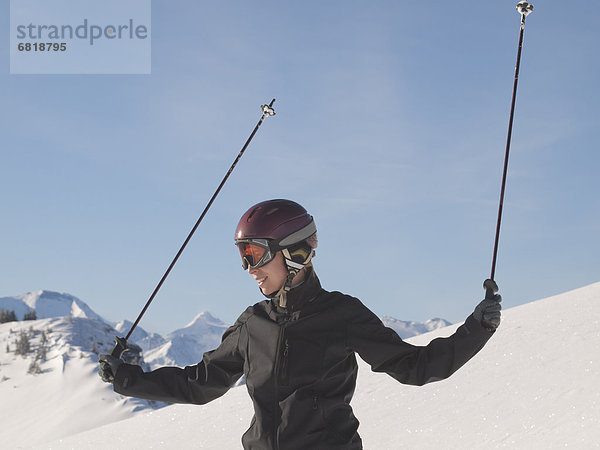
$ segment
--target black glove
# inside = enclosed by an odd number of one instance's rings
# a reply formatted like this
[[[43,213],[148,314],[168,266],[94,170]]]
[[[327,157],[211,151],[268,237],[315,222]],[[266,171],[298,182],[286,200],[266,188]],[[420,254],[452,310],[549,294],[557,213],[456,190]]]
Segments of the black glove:
[[[501,319],[501,307],[500,303],[502,299],[500,295],[494,293],[493,297],[484,299],[475,309],[473,313],[474,318],[479,321],[482,326],[491,331],[495,330],[499,326]]]
[[[118,369],[124,362],[120,359],[108,354],[99,354],[99,374],[103,381],[110,383],[114,383],[114,378],[116,374]]]

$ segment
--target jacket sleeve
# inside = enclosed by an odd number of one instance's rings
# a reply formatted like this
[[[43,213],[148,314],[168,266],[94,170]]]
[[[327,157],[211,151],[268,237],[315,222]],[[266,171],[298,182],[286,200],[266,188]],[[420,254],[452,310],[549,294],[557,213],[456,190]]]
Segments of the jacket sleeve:
[[[350,315],[347,321],[347,334],[348,346],[359,354],[364,361],[371,365],[373,371],[386,373],[402,383],[420,386],[430,382],[446,379],[462,366],[480,350],[494,333],[482,327],[472,315],[450,337],[433,339],[427,346],[416,346],[403,341],[392,329],[385,327],[381,320],[358,300],[351,298],[351,306],[346,310]]]
[[[122,364],[117,371],[114,382],[114,388],[115,392],[128,396],[172,403],[182,403],[205,404],[225,394],[237,381],[243,374],[244,361],[238,349],[238,341],[243,329],[242,317],[224,333],[221,344],[215,350],[205,353],[201,362],[196,365],[183,368],[175,367],[163,367],[150,372],[144,372],[139,366],[126,364]]]

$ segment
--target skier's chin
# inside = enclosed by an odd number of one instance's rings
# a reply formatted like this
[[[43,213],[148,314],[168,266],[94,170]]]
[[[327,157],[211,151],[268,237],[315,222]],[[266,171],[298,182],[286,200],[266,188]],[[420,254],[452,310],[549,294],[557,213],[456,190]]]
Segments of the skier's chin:
[[[274,289],[269,292],[269,290],[268,289],[264,289],[261,287],[259,287],[260,290],[263,295],[268,298],[275,298],[280,289]]]
[[[265,289],[261,288],[261,292],[266,296],[269,297],[271,297],[275,296],[278,290],[273,290],[270,292],[266,291]]]

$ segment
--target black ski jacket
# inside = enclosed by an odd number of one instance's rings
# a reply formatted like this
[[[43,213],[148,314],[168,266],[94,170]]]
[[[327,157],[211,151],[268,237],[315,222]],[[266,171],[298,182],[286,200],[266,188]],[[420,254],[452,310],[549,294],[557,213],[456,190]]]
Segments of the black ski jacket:
[[[218,348],[205,354],[202,361],[196,365],[183,368],[165,367],[146,373],[138,366],[124,364],[117,370],[113,390],[124,395],[174,403],[204,404],[221,396],[244,375],[255,413],[249,429],[242,437],[243,448],[252,450],[291,449],[347,450],[363,448],[357,431],[359,423],[350,406],[357,378],[356,352],[377,372],[384,372],[404,384],[419,385],[447,378],[480,350],[493,333],[485,329],[471,316],[451,337],[435,339],[422,348],[405,342],[356,298],[322,289],[317,276],[311,271],[306,282],[288,292],[287,308],[280,308],[274,300],[266,300],[249,307],[225,333]]]

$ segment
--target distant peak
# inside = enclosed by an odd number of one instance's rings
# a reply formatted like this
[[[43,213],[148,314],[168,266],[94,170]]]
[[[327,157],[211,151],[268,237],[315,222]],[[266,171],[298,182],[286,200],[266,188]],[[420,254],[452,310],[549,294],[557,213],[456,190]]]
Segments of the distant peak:
[[[207,333],[207,332],[221,334],[228,327],[224,322],[205,311],[196,315],[193,320],[184,327],[170,333],[166,337],[181,336],[189,336],[194,335],[198,336]]]
[[[77,298],[72,295],[67,293],[63,293],[55,291],[47,290],[43,290],[39,291],[41,296],[52,299],[65,298],[70,300],[75,299]]]
[[[74,300],[79,300],[70,294],[66,293],[61,293],[56,291],[46,290],[36,290],[17,297],[18,298],[22,298],[24,301],[29,302],[37,300],[41,298],[48,299],[55,299]]]
[[[445,323],[449,325],[452,324],[446,320],[442,318],[435,317],[435,318],[428,319],[425,323],[438,322]]]
[[[198,323],[204,323],[218,325],[224,325],[224,323],[219,319],[215,317],[208,311],[204,311],[197,314],[191,322],[186,325],[186,328],[194,325]]]
[[[16,304],[20,304],[19,308],[22,309],[21,315],[30,310],[35,310],[38,319],[65,316],[90,318],[105,322],[103,318],[93,311],[87,304],[71,294],[58,292],[49,290],[36,290],[19,296],[11,297]]]

